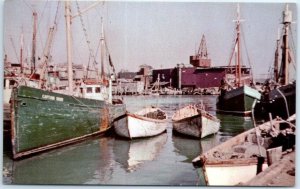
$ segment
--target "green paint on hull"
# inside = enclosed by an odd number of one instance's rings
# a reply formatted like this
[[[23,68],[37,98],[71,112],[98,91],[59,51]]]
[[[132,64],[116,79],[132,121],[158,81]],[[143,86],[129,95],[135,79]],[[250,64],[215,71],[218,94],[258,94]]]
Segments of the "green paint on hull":
[[[217,106],[217,110],[222,113],[222,112],[226,113],[230,113],[238,115],[246,115],[246,114],[251,112],[252,108],[252,105],[255,99],[255,98],[246,94],[244,87],[240,87],[240,88],[226,92],[226,93],[228,93],[223,96],[219,96],[218,99]]]
[[[252,106],[255,99],[252,97],[245,95],[244,98],[244,107],[245,111],[251,111],[252,110]]]
[[[117,117],[125,114],[125,105],[111,105],[107,104],[103,101],[80,98],[76,98],[71,96],[45,91],[28,87],[22,86],[13,90],[13,96],[12,100],[13,112],[12,130],[13,134],[12,140],[14,156],[18,157],[20,152],[21,153],[32,150],[54,144],[54,146],[46,147],[46,149],[54,148],[56,143],[63,143],[68,140],[82,137],[96,133],[100,133],[109,129],[113,120]]]

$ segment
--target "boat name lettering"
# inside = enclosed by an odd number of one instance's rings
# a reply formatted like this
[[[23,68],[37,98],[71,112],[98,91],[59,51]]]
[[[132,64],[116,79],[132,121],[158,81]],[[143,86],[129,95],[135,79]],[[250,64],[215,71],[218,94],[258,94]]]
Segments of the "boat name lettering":
[[[51,100],[61,101],[62,103],[63,99],[62,97],[57,97],[49,95],[42,95],[43,100],[44,99]]]
[[[61,97],[56,97],[56,101],[59,101],[63,102],[63,98]]]

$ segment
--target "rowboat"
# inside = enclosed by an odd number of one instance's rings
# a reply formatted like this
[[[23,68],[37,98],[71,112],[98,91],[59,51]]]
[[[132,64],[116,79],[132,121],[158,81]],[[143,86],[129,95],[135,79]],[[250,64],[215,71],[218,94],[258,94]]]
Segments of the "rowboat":
[[[214,116],[205,111],[204,108],[199,108],[195,105],[189,105],[185,107],[180,109],[175,112],[172,118],[173,125],[173,129],[178,133],[190,136],[199,138],[203,138],[207,136],[212,134],[217,133],[220,127],[220,120],[218,119]]]
[[[148,107],[134,113],[131,113],[127,112],[126,115],[122,116],[118,119],[116,119],[114,123],[114,127],[115,131],[119,136],[124,137],[129,139],[154,136],[162,133],[166,131],[167,123],[167,117],[165,112],[158,108],[150,107]]]
[[[195,158],[193,162],[194,167],[198,168],[197,171],[200,178],[204,178],[206,185],[215,186],[231,186],[247,182],[253,178],[260,172],[264,170],[268,167],[266,155],[267,149],[271,147],[273,142],[272,136],[278,135],[279,131],[279,125],[283,121],[279,119],[275,119],[271,121],[266,122],[254,128],[240,134],[215,147]]]

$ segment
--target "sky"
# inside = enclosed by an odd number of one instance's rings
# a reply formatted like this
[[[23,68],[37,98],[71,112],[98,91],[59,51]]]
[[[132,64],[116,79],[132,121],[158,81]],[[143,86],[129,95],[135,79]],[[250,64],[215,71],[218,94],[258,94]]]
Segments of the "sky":
[[[83,26],[79,17],[73,18],[72,24],[73,60],[74,64],[89,64],[89,49],[86,41],[89,40],[91,49],[96,55],[96,61],[100,62],[99,42],[101,33],[101,16],[104,23],[105,37],[109,51],[117,72],[123,69],[135,72],[139,70],[139,66],[143,64],[151,65],[154,69],[167,68],[173,68],[179,63],[189,64],[189,56],[193,55],[199,47],[202,35],[205,35],[209,58],[212,60],[212,66],[228,66],[235,36],[235,24],[237,3],[233,2],[198,2],[142,1],[110,1],[101,3],[82,15]],[[253,67],[253,73],[256,78],[266,77],[274,60],[274,55],[278,33],[278,28],[282,29],[282,12],[285,7],[285,3],[273,2],[262,2],[260,3],[240,3],[240,9],[242,21],[242,44],[243,64]],[[33,18],[32,13],[34,9],[38,14],[37,55],[41,56],[47,38],[49,27],[53,25],[57,7],[57,1],[19,0],[4,1],[3,44],[4,54],[8,54],[8,60],[12,62],[18,62],[20,45],[20,35],[24,33],[24,49],[30,57],[31,47]],[[64,3],[61,2],[58,9],[57,20],[57,28],[51,53],[53,63],[66,63],[66,42],[64,10]],[[297,5],[290,2],[289,6],[293,14],[292,34],[291,43],[297,45]],[[81,11],[95,2],[83,1],[77,1]],[[72,1],[72,15],[77,13],[76,1]],[[86,36],[82,29],[86,28]]]

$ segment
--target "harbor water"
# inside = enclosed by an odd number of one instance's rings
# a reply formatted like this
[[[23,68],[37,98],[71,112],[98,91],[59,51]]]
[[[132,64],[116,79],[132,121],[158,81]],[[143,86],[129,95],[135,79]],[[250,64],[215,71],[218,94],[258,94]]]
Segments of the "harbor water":
[[[193,159],[203,152],[232,137],[240,133],[253,127],[251,119],[227,115],[216,114],[215,109],[216,100],[217,96],[193,96],[182,95],[178,96],[123,96],[128,111],[133,112],[147,106],[156,106],[166,111],[169,119],[177,109],[181,108],[189,104],[199,103],[203,101],[207,111],[218,117],[221,121],[221,127],[218,133],[200,140],[188,138],[177,134],[172,131],[172,123],[170,121],[166,132],[158,136],[142,139],[138,139],[130,141],[118,137],[114,134],[113,130],[104,136],[99,136],[91,138],[82,142],[60,148],[15,161],[10,158],[11,154],[9,146],[4,146],[3,161],[4,170],[3,177],[4,184],[64,184],[109,185],[186,185],[190,186],[201,185],[205,185],[204,180],[198,177],[197,171],[192,164]]]

